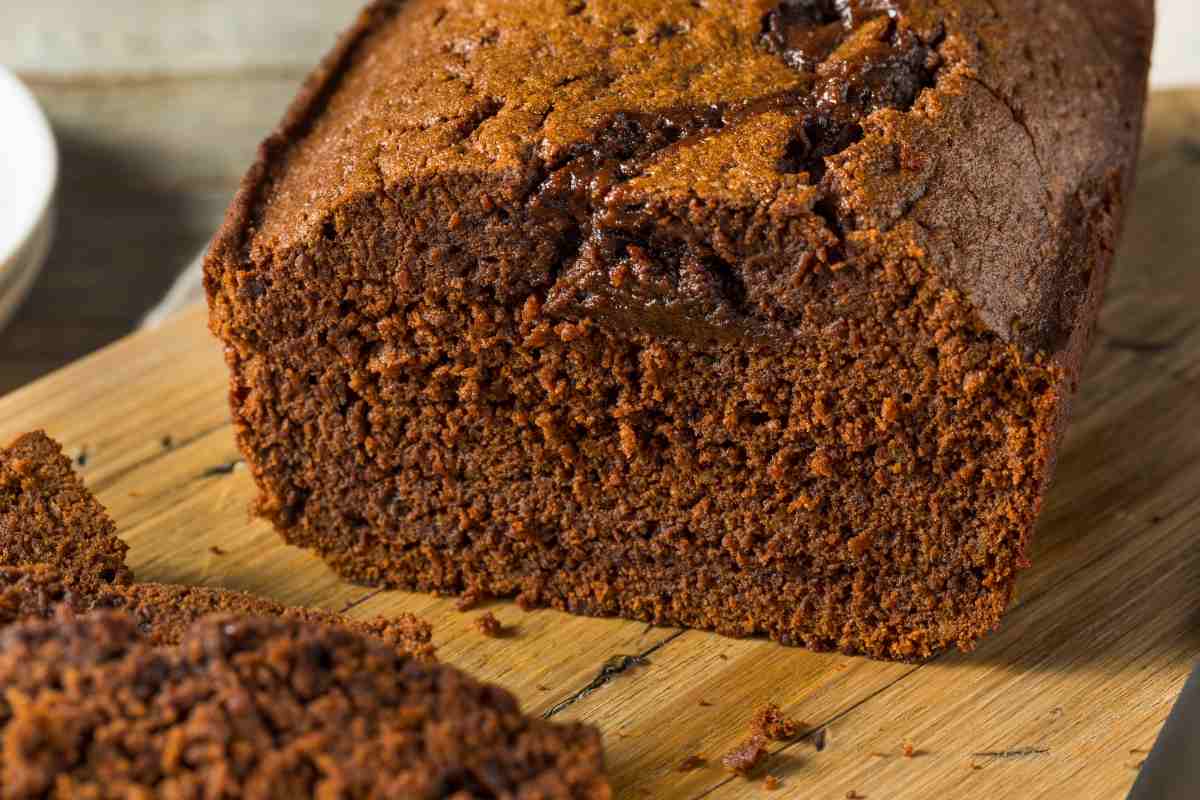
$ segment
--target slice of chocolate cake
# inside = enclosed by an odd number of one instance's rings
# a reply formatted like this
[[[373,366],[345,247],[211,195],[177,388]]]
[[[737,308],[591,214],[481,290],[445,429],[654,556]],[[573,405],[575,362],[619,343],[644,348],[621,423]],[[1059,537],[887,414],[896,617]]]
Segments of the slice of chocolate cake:
[[[967,648],[1000,622],[1029,549],[1112,260],[1136,161],[1153,27],[1152,0],[477,0],[377,0],[316,74],[250,173],[205,266],[212,327],[226,348],[237,437],[261,493],[259,507],[292,543],[315,549],[345,576],[371,584],[501,596],[588,614],[611,614],[888,658],[917,659],[952,645]]]
[[[235,591],[137,582],[124,563],[125,548],[103,507],[87,492],[56,443],[40,432],[23,436],[0,454],[0,797],[7,799],[160,797],[331,798],[539,797],[548,800],[607,800],[600,736],[589,726],[552,724],[523,715],[512,695],[434,662],[429,626],[412,616],[360,622],[322,611],[291,607]]]
[[[600,739],[590,726],[554,724],[525,716],[508,692],[476,682],[453,668],[425,662],[347,630],[292,620],[213,616],[189,627],[174,647],[153,646],[132,618],[118,611],[77,618],[65,614],[52,621],[17,624],[0,632],[0,795],[9,800],[44,798],[245,798],[249,800],[429,798],[524,798],[602,800],[609,798]]]
[[[193,621],[214,613],[286,617],[303,621],[337,625],[382,639],[413,655],[433,657],[430,626],[410,615],[361,621],[318,610],[288,606],[245,593],[219,589],[137,582],[124,562],[127,546],[117,537],[116,526],[96,499],[85,488],[57,443],[41,432],[24,435],[0,453],[0,626],[31,618],[49,618],[62,606],[78,614],[101,609],[125,609],[148,640],[156,644],[175,643]]]
[[[134,578],[125,563],[128,546],[117,537],[115,525],[105,510],[81,482],[58,444],[41,432],[23,435],[0,453],[0,567],[20,567],[38,564],[51,565],[71,576],[82,591],[91,591],[101,586],[130,584]]]
[[[413,616],[402,614],[394,618],[352,619],[320,610],[286,605],[245,593],[211,588],[141,582],[125,584],[99,584],[83,589],[73,575],[45,565],[0,568],[0,626],[31,619],[48,619],[64,607],[77,614],[106,610],[124,610],[134,620],[148,641],[157,644],[177,643],[186,629],[196,620],[215,614],[279,617],[312,623],[337,626],[387,642],[412,655],[432,659],[434,653],[429,625]]]

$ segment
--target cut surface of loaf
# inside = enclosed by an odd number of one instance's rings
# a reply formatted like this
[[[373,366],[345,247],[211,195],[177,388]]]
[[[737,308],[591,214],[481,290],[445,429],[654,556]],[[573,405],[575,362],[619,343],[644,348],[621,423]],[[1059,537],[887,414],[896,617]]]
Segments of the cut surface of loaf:
[[[51,621],[25,622],[0,631],[0,734],[5,742],[0,764],[0,797],[9,798],[242,797],[257,800],[304,798],[352,798],[525,797],[604,800],[610,796],[603,774],[599,734],[583,724],[557,725],[523,715],[512,695],[477,682],[453,668],[422,661],[348,630],[293,619],[216,616],[192,624],[173,647],[154,646],[124,612],[104,612],[78,618],[63,614]]]
[[[504,596],[585,614],[616,615],[886,658],[919,659],[954,645],[967,648],[998,623],[1023,567],[1109,269],[1135,164],[1153,25],[1151,0],[850,0],[529,0],[374,2],[314,76],[250,173],[205,266],[212,329],[226,345],[236,435],[261,492],[259,507],[292,543],[315,549],[346,577],[372,584]]]
[[[51,619],[62,610],[81,615],[94,611],[119,609],[130,615],[147,641],[154,644],[176,644],[194,621],[216,613],[285,618],[339,627],[382,640],[413,656],[432,660],[431,626],[411,615],[359,621],[320,610],[289,606],[241,592],[213,588],[138,582],[125,564],[127,545],[117,537],[116,527],[102,505],[88,492],[56,442],[40,432],[24,435],[0,453],[0,628],[27,620]]]

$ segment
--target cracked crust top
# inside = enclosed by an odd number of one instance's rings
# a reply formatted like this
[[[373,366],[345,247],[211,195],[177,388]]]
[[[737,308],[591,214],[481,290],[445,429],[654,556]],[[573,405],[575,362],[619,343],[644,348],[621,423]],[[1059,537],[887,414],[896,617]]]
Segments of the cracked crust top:
[[[470,283],[509,300],[544,290],[549,306],[680,335],[767,334],[786,328],[820,282],[800,282],[815,267],[923,254],[971,300],[982,324],[1005,339],[1076,369],[1087,340],[1079,325],[1098,301],[1138,138],[1153,20],[1152,0],[1125,2],[1006,0],[527,0],[385,0],[371,5],[311,83],[249,177],[208,263],[209,294],[256,292],[256,265],[286,264],[337,241],[366,253],[393,245],[356,226],[363,217],[412,216],[404,251],[443,265],[462,257]],[[219,297],[213,327],[222,326]]]

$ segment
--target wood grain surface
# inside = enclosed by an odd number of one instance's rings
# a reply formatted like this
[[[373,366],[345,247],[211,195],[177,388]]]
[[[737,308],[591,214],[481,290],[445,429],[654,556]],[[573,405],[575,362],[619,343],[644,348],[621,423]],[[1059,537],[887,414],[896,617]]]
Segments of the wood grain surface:
[[[484,638],[450,600],[347,586],[309,554],[281,545],[267,525],[247,515],[254,489],[234,447],[225,404],[226,377],[216,344],[205,330],[203,308],[192,309],[157,332],[138,334],[0,400],[0,439],[42,426],[67,445],[132,547],[131,564],[143,578],[232,587],[357,615],[412,611],[432,621],[441,658],[511,688],[530,711],[594,723],[604,732],[613,779],[620,797],[759,797],[769,775],[780,783],[772,796],[816,798],[1041,797],[1122,798],[1200,651],[1200,316],[1200,231],[1194,217],[1200,195],[1200,91],[1155,95],[1132,215],[1076,413],[1036,540],[1033,567],[1021,580],[1018,602],[1000,630],[971,655],[949,654],[919,666],[886,664],[631,622],[578,618],[547,611],[525,613],[505,602],[490,607],[512,632],[503,639]],[[797,741],[771,744],[771,756],[747,779],[722,771],[719,758],[747,735],[752,712],[769,701],[806,724]],[[192,154],[180,171],[201,179],[235,167],[198,139],[174,155]],[[149,281],[162,266],[149,248],[117,255],[136,260]],[[136,131],[138,102],[113,97],[115,115],[123,108]],[[143,84],[147,102],[180,89]],[[220,95],[223,84],[200,82],[187,91]],[[678,766],[693,755],[704,763],[685,772]],[[273,97],[277,87],[266,79],[258,88]]]

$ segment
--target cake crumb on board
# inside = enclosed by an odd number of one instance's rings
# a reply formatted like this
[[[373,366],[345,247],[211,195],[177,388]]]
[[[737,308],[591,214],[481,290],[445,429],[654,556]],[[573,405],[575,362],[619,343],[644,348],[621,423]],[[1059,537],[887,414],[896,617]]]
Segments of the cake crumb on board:
[[[759,734],[755,734],[736,746],[722,757],[722,764],[730,771],[742,776],[746,776],[767,756],[767,738]]]
[[[790,741],[798,737],[803,727],[803,723],[785,715],[777,704],[769,703],[758,709],[752,720],[751,727],[752,732],[763,736],[771,740],[783,742]]]
[[[776,777],[772,775],[769,775],[765,777],[763,785],[764,789],[768,791],[772,791],[778,789],[783,783]]]
[[[476,618],[474,622],[476,628],[484,635],[493,638],[500,638],[506,636],[509,631],[498,619],[492,612],[486,612]]]
[[[701,756],[697,755],[690,755],[681,761],[676,767],[676,771],[681,772],[687,772],[696,770],[702,768],[707,765],[707,760]]]

